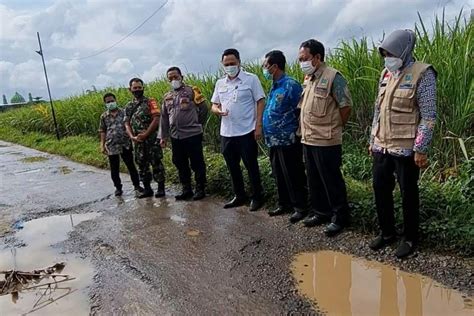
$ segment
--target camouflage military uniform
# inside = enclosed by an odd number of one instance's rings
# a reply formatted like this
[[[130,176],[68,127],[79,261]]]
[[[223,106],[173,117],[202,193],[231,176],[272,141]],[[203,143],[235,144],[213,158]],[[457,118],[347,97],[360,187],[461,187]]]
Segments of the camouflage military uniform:
[[[124,125],[124,120],[125,114],[123,110],[119,109],[115,115],[111,115],[110,111],[106,111],[101,115],[100,120],[100,125],[99,132],[102,132],[106,134],[105,143],[107,150],[108,155],[118,155],[122,153],[124,149],[130,149],[132,145],[130,140],[126,132]]]
[[[162,163],[163,153],[157,137],[157,131],[153,131],[145,141],[134,143],[135,156],[135,160],[139,170],[139,175],[141,180],[145,185],[150,183],[153,175],[153,179],[159,183],[165,181],[165,170]],[[125,121],[129,121],[134,135],[138,135],[138,134],[146,131],[152,122],[153,118],[160,115],[160,112],[155,99],[143,97],[141,100],[134,100],[129,102],[125,109]],[[152,174],[150,171],[150,164],[152,169]]]

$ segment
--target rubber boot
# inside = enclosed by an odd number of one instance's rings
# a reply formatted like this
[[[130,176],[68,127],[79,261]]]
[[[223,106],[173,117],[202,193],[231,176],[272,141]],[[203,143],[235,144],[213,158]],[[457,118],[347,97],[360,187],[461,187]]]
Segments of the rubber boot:
[[[144,183],[144,191],[139,194],[138,197],[138,198],[142,198],[151,197],[153,196],[153,189],[152,191],[149,181],[148,183]]]

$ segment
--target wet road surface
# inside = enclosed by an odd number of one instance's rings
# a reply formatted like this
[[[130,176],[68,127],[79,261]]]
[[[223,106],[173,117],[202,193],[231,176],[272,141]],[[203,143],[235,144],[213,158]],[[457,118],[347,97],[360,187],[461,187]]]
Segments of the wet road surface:
[[[77,278],[68,285],[77,291],[39,311],[50,315],[69,310],[68,314],[151,314],[156,315],[187,314],[211,315],[234,314],[316,314],[321,307],[327,312],[328,308],[305,296],[311,296],[296,286],[298,281],[293,277],[291,267],[296,255],[304,251],[333,250],[390,263],[406,271],[426,274],[446,286],[459,288],[468,303],[473,293],[473,261],[421,252],[409,261],[394,260],[390,249],[377,254],[367,250],[367,236],[349,231],[333,239],[325,238],[320,228],[307,229],[298,225],[290,225],[286,217],[269,218],[265,211],[249,213],[245,207],[228,210],[222,209],[223,200],[211,197],[195,202],[176,202],[172,190],[167,191],[167,199],[134,199],[131,184],[127,175],[121,175],[124,186],[124,197],[117,198],[111,195],[114,189],[108,172],[30,149],[0,141],[0,270],[44,268],[60,261],[66,262],[65,272]],[[8,296],[0,296],[0,308],[13,314],[30,312],[33,293],[21,293],[15,305]]]

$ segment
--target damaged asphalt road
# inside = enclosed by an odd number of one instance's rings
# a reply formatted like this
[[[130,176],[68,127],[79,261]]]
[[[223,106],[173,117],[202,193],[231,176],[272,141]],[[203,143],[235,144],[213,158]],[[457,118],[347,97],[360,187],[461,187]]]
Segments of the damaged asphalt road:
[[[286,217],[270,218],[265,211],[250,213],[244,208],[222,210],[223,201],[213,197],[194,202],[176,202],[171,191],[167,191],[167,199],[134,199],[132,187],[127,175],[122,175],[125,196],[118,198],[112,196],[113,186],[108,172],[20,146],[0,141],[0,270],[18,268],[42,268],[63,261],[67,263],[64,273],[77,277],[77,283],[70,283],[77,291],[47,307],[54,315],[61,308],[81,314],[232,314],[318,314],[316,304],[299,294],[290,267],[295,255],[304,251],[334,250],[395,265],[406,271],[420,273],[468,295],[473,295],[473,266],[470,260],[423,252],[407,261],[398,261],[393,258],[390,248],[380,253],[369,252],[367,245],[369,237],[350,231],[332,239],[326,238],[320,228],[307,229],[299,225],[290,225]],[[29,311],[31,306],[22,306],[22,293],[14,306],[10,299],[0,296],[0,309],[8,307],[7,311]]]

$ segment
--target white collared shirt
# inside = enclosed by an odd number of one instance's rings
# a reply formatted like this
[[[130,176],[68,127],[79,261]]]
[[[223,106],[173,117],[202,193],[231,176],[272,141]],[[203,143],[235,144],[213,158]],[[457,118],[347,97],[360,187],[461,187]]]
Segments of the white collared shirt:
[[[222,116],[220,132],[221,136],[228,137],[241,136],[250,133],[255,129],[256,121],[256,106],[258,101],[266,97],[261,84],[257,76],[251,73],[246,72],[241,69],[237,77],[231,80],[226,76],[216,81],[215,89],[211,101],[212,103],[221,104],[222,111],[229,111],[227,116]]]

